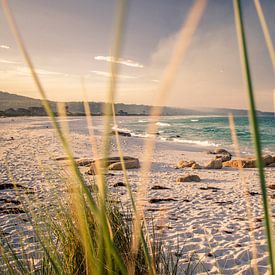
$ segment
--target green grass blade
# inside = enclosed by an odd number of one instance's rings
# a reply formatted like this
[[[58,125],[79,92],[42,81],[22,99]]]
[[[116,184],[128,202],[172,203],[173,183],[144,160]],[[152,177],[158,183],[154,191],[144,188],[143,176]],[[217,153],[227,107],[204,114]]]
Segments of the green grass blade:
[[[252,79],[250,69],[248,54],[246,38],[244,27],[243,17],[241,5],[240,0],[233,0],[236,26],[239,43],[241,62],[242,60],[243,71],[249,103],[249,113],[251,128],[257,161],[257,165],[258,169],[261,187],[264,212],[265,225],[268,245],[269,259],[272,274],[275,274],[274,258],[272,225],[272,221],[270,217],[267,191],[264,170],[264,168],[261,151],[261,143],[260,139],[259,128],[256,113],[256,109],[253,91]]]

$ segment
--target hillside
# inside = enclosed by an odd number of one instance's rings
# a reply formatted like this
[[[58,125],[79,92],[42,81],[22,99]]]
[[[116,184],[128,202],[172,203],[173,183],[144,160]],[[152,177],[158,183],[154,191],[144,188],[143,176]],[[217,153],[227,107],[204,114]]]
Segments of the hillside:
[[[28,116],[37,115],[46,115],[44,111],[40,100],[24,96],[21,96],[5,92],[0,92],[0,115],[9,116],[19,116],[24,115]],[[195,110],[171,107],[164,107],[163,111],[163,115],[213,115],[221,116],[226,115],[231,112],[235,115],[248,115],[246,110],[233,109],[211,108],[202,108],[199,110]],[[117,115],[149,115],[150,110],[151,106],[144,105],[117,103],[115,106]],[[84,108],[82,102],[66,102],[68,110],[68,115],[84,115]],[[96,115],[102,115],[103,102],[90,102],[89,104],[93,114]],[[52,107],[54,112],[56,112],[56,102],[50,100],[50,104]],[[264,112],[258,111],[258,115],[274,115],[270,112]]]

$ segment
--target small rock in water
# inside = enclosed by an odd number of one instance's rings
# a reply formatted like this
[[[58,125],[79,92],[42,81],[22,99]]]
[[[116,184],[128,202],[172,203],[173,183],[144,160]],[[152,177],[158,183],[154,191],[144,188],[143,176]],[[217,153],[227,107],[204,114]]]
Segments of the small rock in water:
[[[179,182],[200,182],[201,180],[199,176],[197,175],[189,175],[185,176],[179,176],[176,181]]]
[[[222,162],[222,160],[220,159],[216,159],[211,161],[204,167],[207,169],[221,169],[223,167]]]

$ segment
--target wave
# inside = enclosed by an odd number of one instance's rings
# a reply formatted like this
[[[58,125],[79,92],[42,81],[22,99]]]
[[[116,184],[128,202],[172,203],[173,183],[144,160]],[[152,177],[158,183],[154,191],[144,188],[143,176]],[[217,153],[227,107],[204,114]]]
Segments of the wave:
[[[155,124],[161,127],[168,127],[172,125],[168,123],[158,122]]]
[[[189,121],[194,122],[198,122],[200,120],[196,119],[192,119]]]
[[[148,120],[143,120],[141,119],[137,121],[140,123],[146,123],[147,121]]]
[[[193,144],[207,147],[217,147],[222,145],[220,144],[219,144],[209,141],[191,140],[176,138],[163,138],[163,137],[160,139],[167,141],[171,141],[179,143]]]

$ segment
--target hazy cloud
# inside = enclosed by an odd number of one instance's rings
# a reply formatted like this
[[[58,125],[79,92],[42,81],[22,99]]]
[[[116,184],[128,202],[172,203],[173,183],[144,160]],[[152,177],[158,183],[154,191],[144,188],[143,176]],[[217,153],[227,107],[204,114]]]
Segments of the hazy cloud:
[[[128,59],[124,59],[120,58],[116,60],[111,56],[95,56],[94,59],[100,61],[112,62],[124,65],[131,67],[139,68],[143,68],[144,66],[141,64],[135,61]]]
[[[111,77],[111,73],[102,71],[92,70],[94,71],[90,71],[93,73],[100,76],[107,77]],[[121,75],[115,75],[119,78],[124,79],[134,79],[138,77],[127,75],[123,75],[119,74]]]
[[[10,46],[2,44],[1,43],[0,48],[5,49],[10,49]]]
[[[0,59],[0,63],[9,64],[18,64],[20,63],[15,61],[4,59]]]

